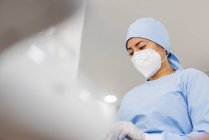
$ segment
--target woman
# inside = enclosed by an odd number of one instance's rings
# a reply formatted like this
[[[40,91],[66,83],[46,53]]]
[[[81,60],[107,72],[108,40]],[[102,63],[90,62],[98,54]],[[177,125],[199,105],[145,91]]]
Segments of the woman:
[[[162,24],[157,20],[150,18],[144,18],[137,20],[131,24],[128,30],[126,41],[126,48],[133,64],[137,70],[143,74],[147,79],[145,83],[134,88],[127,93],[122,100],[117,116],[118,120],[107,139],[116,140],[120,139],[143,140],[189,140],[202,137],[209,133],[209,77],[202,72],[192,68],[186,69],[181,68],[178,58],[171,52],[170,47],[168,33]]]

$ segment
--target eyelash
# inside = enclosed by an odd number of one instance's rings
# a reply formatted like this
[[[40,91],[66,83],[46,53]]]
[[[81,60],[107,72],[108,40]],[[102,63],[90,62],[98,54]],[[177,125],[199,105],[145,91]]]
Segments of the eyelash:
[[[143,50],[146,46],[146,45],[139,47],[139,50]],[[133,56],[134,52],[129,52],[129,56]]]
[[[133,56],[134,52],[129,52],[129,56]]]
[[[145,45],[138,48],[141,50],[142,50],[147,46]]]

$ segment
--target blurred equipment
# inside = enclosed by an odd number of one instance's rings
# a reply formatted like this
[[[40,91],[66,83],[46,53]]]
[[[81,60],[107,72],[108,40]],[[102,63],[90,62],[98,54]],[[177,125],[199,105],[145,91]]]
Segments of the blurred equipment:
[[[0,43],[1,49],[5,48],[11,45],[20,40],[30,36],[47,28],[50,26],[58,24],[62,21],[63,21],[72,16],[77,12],[82,4],[81,0],[58,0],[60,1],[54,0],[10,0],[0,0],[0,16],[1,20],[0,33]]]
[[[77,75],[80,52],[80,45],[85,12],[85,2],[74,0],[14,0],[0,0],[0,16],[1,20],[0,33],[0,44],[1,48],[0,59],[0,136],[1,140],[88,140],[98,140],[106,130],[111,122],[115,111],[113,106],[106,104],[98,97],[99,93],[90,92],[81,86],[80,81],[77,80]]]

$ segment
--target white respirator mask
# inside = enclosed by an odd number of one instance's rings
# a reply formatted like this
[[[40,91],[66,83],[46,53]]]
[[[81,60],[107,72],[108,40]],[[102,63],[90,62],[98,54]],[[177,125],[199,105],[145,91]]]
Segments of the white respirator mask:
[[[131,59],[133,64],[138,71],[140,72],[148,79],[154,75],[161,67],[162,62],[168,57],[166,57],[161,63],[161,58],[160,54],[153,49],[145,49],[145,50],[134,52],[134,54]]]

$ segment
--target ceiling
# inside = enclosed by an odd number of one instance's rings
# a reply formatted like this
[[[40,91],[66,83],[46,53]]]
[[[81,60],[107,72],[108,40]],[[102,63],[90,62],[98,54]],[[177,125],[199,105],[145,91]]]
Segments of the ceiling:
[[[86,14],[84,26],[82,44],[81,49],[80,68],[91,80],[91,84],[96,88],[104,90],[107,94],[111,93],[117,95],[119,98],[127,92],[131,87],[141,84],[145,79],[133,67],[124,48],[126,32],[129,25],[131,23],[138,18],[147,17],[153,17],[161,21],[167,28],[170,36],[172,51],[180,58],[181,65],[185,68],[193,67],[208,73],[209,69],[209,63],[206,61],[209,60],[209,44],[208,40],[209,30],[209,18],[207,15],[209,11],[208,7],[209,1],[205,0],[200,1],[180,0],[175,0],[171,1],[167,0],[122,0],[89,0],[87,4]]]

